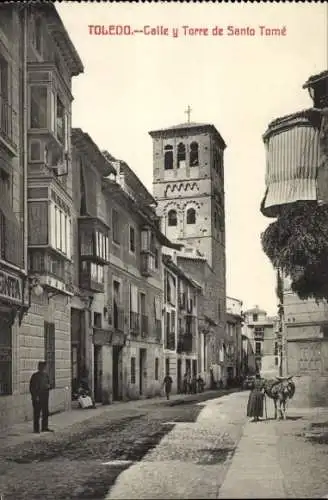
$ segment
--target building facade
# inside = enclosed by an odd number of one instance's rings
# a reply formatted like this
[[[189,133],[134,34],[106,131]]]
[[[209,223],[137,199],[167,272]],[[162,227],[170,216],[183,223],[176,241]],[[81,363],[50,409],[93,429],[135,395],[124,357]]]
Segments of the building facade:
[[[173,382],[172,392],[182,392],[183,388],[183,376],[187,373],[192,377],[196,377],[201,372],[202,362],[202,346],[198,327],[199,305],[202,288],[181,269],[177,263],[176,251],[167,252],[170,250],[165,248],[163,252],[164,276],[163,274],[164,304],[164,315],[163,320],[164,342],[165,374],[169,374],[172,378]]]
[[[110,258],[110,233],[108,217],[102,187],[103,177],[116,173],[114,168],[101,152],[88,134],[79,129],[72,129],[73,160],[73,243],[74,275],[73,279],[74,295],[71,299],[70,321],[71,325],[71,379],[72,395],[76,394],[81,378],[88,376],[90,388],[93,390],[96,401],[104,401],[109,398],[109,385],[104,382],[109,378],[111,351],[107,341],[111,336],[108,323],[108,275],[107,271]],[[97,345],[103,343],[100,355]]]
[[[245,320],[243,330],[244,337],[248,339],[251,344],[255,357],[255,367],[256,371],[261,373],[262,376],[267,377],[273,377],[279,375],[280,357],[280,353],[278,336],[279,328],[279,321],[277,317],[269,317],[266,312],[257,306],[244,312]]]
[[[164,375],[163,343],[164,339],[162,329],[164,300],[162,246],[171,247],[171,243],[160,230],[158,218],[155,211],[156,201],[125,162],[119,162],[112,158],[111,162],[116,169],[116,176],[103,179],[103,191],[105,199],[105,205],[111,231],[109,242],[109,261],[107,281],[109,327],[114,330],[116,339],[118,331],[122,334],[123,344],[118,345],[112,336],[111,346],[112,350],[112,399],[137,399],[141,397],[152,397],[160,394]],[[107,152],[107,158],[111,158]]]
[[[1,197],[1,264],[3,296],[13,314],[20,302],[19,314],[14,322],[4,319],[0,342],[2,347],[1,374],[0,422],[4,426],[9,422],[21,421],[30,418],[32,411],[29,392],[29,380],[39,360],[47,360],[51,384],[50,406],[53,411],[69,407],[70,367],[70,298],[72,294],[72,233],[72,177],[70,131],[71,127],[71,80],[83,71],[83,65],[53,5],[9,5],[1,6],[0,48],[1,94]]]
[[[328,309],[326,301],[302,300],[291,290],[291,283],[289,278],[284,278],[284,326],[283,330],[284,350],[286,373],[297,378],[297,392],[295,396],[294,404],[314,406],[325,406],[328,402],[327,380],[328,376]]]
[[[225,301],[226,293],[225,270],[225,217],[224,194],[224,165],[223,158],[225,143],[214,126],[207,124],[186,123],[174,127],[150,132],[153,142],[153,188],[154,196],[158,203],[157,213],[161,218],[162,229],[168,238],[175,242],[183,243],[187,249],[178,255],[178,265],[182,267],[188,275],[194,278],[203,288],[203,306],[199,325],[200,331],[206,339],[207,347],[206,370],[209,375],[210,367],[217,381],[226,375],[222,372],[223,356],[223,346],[226,334],[225,321]],[[205,273],[199,272],[200,266],[204,267]]]
[[[231,297],[226,297],[226,304],[227,308],[226,315],[226,329],[227,329],[224,353],[226,359],[227,383],[230,384],[239,379],[243,375],[242,356],[242,323],[243,319],[242,308],[242,301]]]

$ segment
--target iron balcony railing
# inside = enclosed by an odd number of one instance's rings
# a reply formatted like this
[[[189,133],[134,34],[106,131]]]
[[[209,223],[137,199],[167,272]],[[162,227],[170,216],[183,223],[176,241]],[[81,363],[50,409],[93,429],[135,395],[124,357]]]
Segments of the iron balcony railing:
[[[138,335],[140,332],[140,317],[139,313],[134,312],[130,312],[130,329],[132,334],[134,335]]]
[[[0,134],[4,140],[14,145],[13,136],[13,119],[15,112],[13,108],[6,97],[0,94]]]
[[[175,350],[175,332],[169,332],[168,334],[167,332],[166,339],[165,348],[169,350]]]

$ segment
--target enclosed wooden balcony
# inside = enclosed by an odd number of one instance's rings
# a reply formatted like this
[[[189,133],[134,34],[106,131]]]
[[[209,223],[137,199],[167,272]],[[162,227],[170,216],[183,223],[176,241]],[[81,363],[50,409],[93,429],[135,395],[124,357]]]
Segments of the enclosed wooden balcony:
[[[98,293],[104,293],[104,269],[102,265],[96,264],[94,262],[82,261],[80,269],[80,287],[86,290],[92,291]]]
[[[147,227],[143,227],[141,231],[141,269],[140,271],[143,276],[148,277],[152,276],[156,270],[156,261],[157,251],[155,241],[155,236],[151,229]]]
[[[109,240],[108,233],[109,229],[107,225],[99,219],[95,217],[81,216],[78,221],[80,256],[81,261],[82,260],[104,265],[109,263]]]
[[[73,295],[74,290],[73,287],[72,263],[68,260],[59,256],[50,248],[44,248],[46,249],[29,250],[29,271],[32,276],[37,276],[40,284],[45,289],[54,293],[61,293],[67,295]]]

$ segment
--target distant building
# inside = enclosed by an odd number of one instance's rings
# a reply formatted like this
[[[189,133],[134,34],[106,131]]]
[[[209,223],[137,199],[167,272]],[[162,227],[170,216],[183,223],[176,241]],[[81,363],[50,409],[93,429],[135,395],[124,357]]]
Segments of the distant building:
[[[169,374],[173,380],[173,392],[181,392],[183,387],[183,377],[188,371],[190,375],[197,377],[198,373],[203,370],[203,344],[199,335],[198,323],[200,299],[201,299],[202,287],[186,274],[178,265],[175,251],[169,252],[169,248],[163,248],[164,284],[163,282],[164,294],[164,311],[163,309],[164,336],[165,374]]]
[[[269,317],[265,311],[256,306],[253,308],[245,311],[245,322],[243,328],[244,337],[248,340],[254,352],[255,364],[255,369],[260,372],[264,376],[274,376],[279,374],[279,365],[280,361],[279,356],[279,347],[277,334],[278,332],[278,317]]]
[[[226,330],[227,328],[225,347],[225,357],[227,373],[227,381],[238,378],[242,375],[242,323],[243,319],[242,312],[242,301],[227,296],[226,301]]]

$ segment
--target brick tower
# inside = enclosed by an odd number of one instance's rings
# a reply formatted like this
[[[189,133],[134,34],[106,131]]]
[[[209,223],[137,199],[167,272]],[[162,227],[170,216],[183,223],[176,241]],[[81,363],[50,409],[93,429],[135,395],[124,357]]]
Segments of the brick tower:
[[[205,306],[203,311],[217,324],[214,336],[215,340],[211,357],[213,362],[218,364],[225,334],[225,306],[226,288],[225,265],[225,217],[224,194],[224,166],[223,158],[226,145],[214,125],[188,122],[173,127],[149,132],[153,142],[153,194],[158,203],[158,214],[161,218],[162,230],[172,242],[180,242],[186,246],[184,251],[186,258],[182,264],[186,271],[193,274],[195,279],[199,279],[196,263],[192,264],[187,262],[188,252],[196,248],[196,253],[206,258],[210,271],[204,283]],[[221,378],[225,375],[221,370]]]

